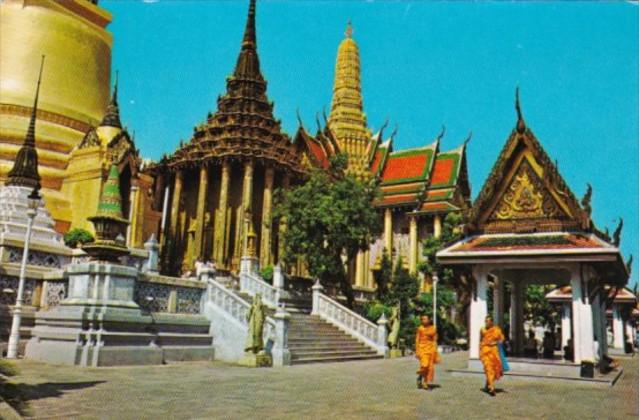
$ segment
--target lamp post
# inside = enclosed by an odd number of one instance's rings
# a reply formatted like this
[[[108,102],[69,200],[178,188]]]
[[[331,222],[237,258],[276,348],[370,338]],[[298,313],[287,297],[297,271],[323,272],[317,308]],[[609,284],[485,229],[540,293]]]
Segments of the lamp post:
[[[439,279],[437,273],[433,274],[433,323],[436,327],[437,317],[437,311],[436,313],[437,307],[437,284]]]
[[[20,336],[20,330],[22,311],[26,267],[33,223],[36,216],[41,197],[38,192],[37,188],[34,188],[28,197],[28,206],[27,213],[28,221],[24,244],[19,280],[18,292],[16,297],[16,301],[13,312],[12,326],[9,338],[7,353],[7,358],[16,360],[18,351],[18,344]]]

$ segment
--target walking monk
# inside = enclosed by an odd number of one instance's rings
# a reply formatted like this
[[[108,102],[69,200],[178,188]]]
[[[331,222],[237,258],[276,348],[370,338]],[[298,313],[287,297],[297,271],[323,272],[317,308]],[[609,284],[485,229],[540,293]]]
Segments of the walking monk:
[[[437,349],[437,332],[436,328],[432,323],[429,315],[422,315],[420,319],[421,323],[417,330],[416,335],[415,354],[420,363],[420,367],[418,371],[417,384],[418,390],[423,388],[430,390],[430,385],[434,376],[434,365],[439,362],[440,358]]]
[[[505,338],[500,327],[493,324],[493,320],[491,316],[485,317],[485,327],[481,329],[480,354],[480,359],[483,364],[486,377],[486,384],[485,389],[491,396],[495,396],[494,382],[503,376],[503,369],[497,344],[503,342]]]

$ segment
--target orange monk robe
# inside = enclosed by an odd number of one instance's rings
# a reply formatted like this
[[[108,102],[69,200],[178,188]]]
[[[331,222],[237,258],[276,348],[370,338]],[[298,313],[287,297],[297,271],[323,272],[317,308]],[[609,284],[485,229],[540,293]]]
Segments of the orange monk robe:
[[[437,332],[436,327],[432,325],[427,327],[420,325],[417,330],[416,337],[415,352],[420,363],[420,367],[416,374],[420,375],[428,383],[432,382],[434,375],[434,364],[439,362],[440,358],[437,349]]]
[[[494,326],[488,329],[482,328],[481,331],[480,354],[480,359],[483,364],[487,382],[487,386],[489,390],[494,390],[494,382],[503,376],[503,369],[497,345],[498,342],[503,342],[505,338],[500,327]]]

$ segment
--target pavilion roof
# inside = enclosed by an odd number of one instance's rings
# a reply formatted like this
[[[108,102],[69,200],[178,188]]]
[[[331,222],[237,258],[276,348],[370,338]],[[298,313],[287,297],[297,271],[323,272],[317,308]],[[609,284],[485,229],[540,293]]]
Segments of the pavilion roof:
[[[628,270],[617,247],[610,244],[591,233],[558,232],[542,233],[525,234],[482,234],[470,236],[453,244],[437,253],[437,260],[443,264],[524,264],[533,267],[537,264],[546,263],[567,263],[590,262],[599,269],[601,277],[612,283],[619,284],[626,284],[629,275]]]
[[[639,300],[632,291],[625,287],[618,289],[608,287],[608,295],[611,299],[614,295],[614,303],[623,304],[628,304],[635,306]],[[551,291],[545,296],[548,301],[554,303],[562,303],[572,301],[572,290],[570,285],[561,287],[557,288]]]
[[[552,161],[522,117],[518,93],[516,102],[517,118],[516,126],[511,133],[471,209],[469,221],[470,231],[490,233],[511,232],[592,231],[589,211],[583,209],[559,172],[557,165]]]

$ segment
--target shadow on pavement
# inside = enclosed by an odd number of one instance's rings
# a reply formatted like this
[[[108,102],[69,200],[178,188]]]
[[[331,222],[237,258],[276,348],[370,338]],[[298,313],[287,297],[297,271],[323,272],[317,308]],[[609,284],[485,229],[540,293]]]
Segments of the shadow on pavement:
[[[28,401],[46,398],[59,398],[65,393],[71,391],[92,387],[107,381],[64,382],[49,382],[31,385],[32,384],[15,383],[7,381],[8,382],[0,382],[0,396],[10,405],[23,416],[28,415],[29,410]]]

